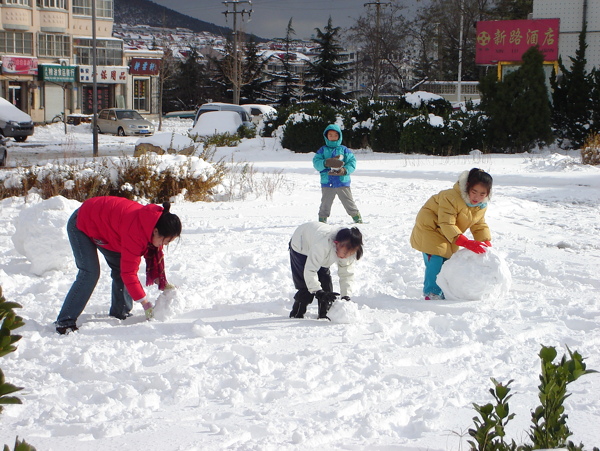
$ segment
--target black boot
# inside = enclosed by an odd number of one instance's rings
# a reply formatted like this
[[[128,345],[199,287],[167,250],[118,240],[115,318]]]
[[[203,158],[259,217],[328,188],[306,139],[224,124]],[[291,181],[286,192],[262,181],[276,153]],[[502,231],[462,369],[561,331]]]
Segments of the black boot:
[[[310,292],[306,291],[298,291],[294,297],[295,301],[289,316],[291,318],[303,318],[308,306],[313,300],[313,296]]]

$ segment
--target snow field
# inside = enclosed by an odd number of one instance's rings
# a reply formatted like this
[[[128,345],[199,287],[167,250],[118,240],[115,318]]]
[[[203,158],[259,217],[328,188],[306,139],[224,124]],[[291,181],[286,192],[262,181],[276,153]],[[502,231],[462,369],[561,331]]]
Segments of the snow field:
[[[598,168],[580,166],[573,157],[551,153],[438,158],[357,152],[358,168],[351,187],[366,224],[358,225],[365,238],[365,256],[358,262],[353,308],[341,321],[317,320],[315,301],[304,320],[288,319],[294,293],[286,247],[297,224],[316,219],[320,196],[318,177],[310,164],[311,155],[297,155],[280,148],[273,139],[244,140],[237,149],[218,149],[229,160],[252,162],[259,171],[284,170],[286,185],[270,199],[249,197],[244,201],[203,203],[176,202],[171,209],[184,223],[183,236],[166,251],[167,277],[178,289],[162,295],[153,287],[148,289],[149,299],[159,298],[156,321],[147,322],[139,305],[125,322],[107,317],[111,280],[104,262],[102,277],[81,319],[79,332],[65,336],[55,335],[53,323],[77,271],[71,259],[63,255],[69,244],[43,219],[27,233],[52,240],[52,252],[41,246],[37,260],[62,260],[37,276],[30,260],[17,252],[12,240],[18,218],[37,205],[34,198],[0,200],[0,282],[7,300],[20,302],[25,323],[17,351],[0,360],[7,381],[26,388],[18,394],[24,404],[6,407],[0,419],[0,443],[13,444],[15,435],[44,450],[103,450],[124,448],[167,450],[284,450],[335,449],[464,450],[474,411],[471,404],[491,402],[489,377],[505,382],[513,378],[511,408],[517,416],[508,426],[509,437],[524,443],[537,397],[540,345],[556,346],[561,357],[567,346],[585,356],[588,368],[600,370],[600,283],[597,270],[600,263],[600,181]],[[422,256],[407,242],[417,211],[429,196],[452,185],[462,170],[480,166],[494,176],[494,195],[487,215],[494,249],[503,254],[513,279],[510,291],[504,298],[479,301],[422,301],[421,288],[423,273]],[[565,406],[573,441],[591,447],[599,445],[600,377],[592,373],[571,384]],[[352,226],[340,203],[335,201],[330,222]],[[71,204],[52,210],[46,200],[37,215],[69,216]],[[105,149],[118,137],[106,137]]]

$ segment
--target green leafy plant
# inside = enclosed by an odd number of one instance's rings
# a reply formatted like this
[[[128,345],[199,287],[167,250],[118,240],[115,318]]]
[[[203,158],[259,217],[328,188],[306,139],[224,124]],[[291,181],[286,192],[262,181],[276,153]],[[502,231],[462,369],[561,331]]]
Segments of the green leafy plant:
[[[541,361],[541,369],[539,391],[539,397],[541,404],[532,413],[532,425],[528,434],[533,443],[519,446],[512,439],[510,443],[505,440],[505,429],[507,424],[516,415],[511,413],[508,402],[511,397],[509,387],[513,380],[504,385],[491,378],[495,388],[489,390],[495,400],[495,404],[489,403],[484,405],[472,404],[479,415],[473,418],[475,427],[468,430],[469,435],[475,440],[468,440],[471,450],[484,451],[529,451],[537,449],[554,449],[559,448],[571,451],[583,451],[583,444],[577,445],[567,440],[572,434],[566,424],[567,416],[564,412],[564,402],[567,397],[567,385],[585,374],[597,372],[593,370],[587,370],[582,357],[579,353],[573,352],[567,347],[569,358],[564,354],[559,363],[553,363],[558,354],[555,348],[543,346],[539,354]],[[600,451],[595,446],[593,451]]]
[[[510,420],[516,415],[510,412],[508,401],[512,396],[509,387],[513,380],[504,385],[491,378],[494,388],[489,390],[496,402],[496,404],[489,403],[484,405],[473,404],[474,408],[478,412],[479,416],[473,418],[476,428],[468,430],[469,435],[475,439],[474,441],[468,441],[472,449],[480,451],[503,450],[517,450],[514,440],[509,444],[504,441],[505,433],[505,427]]]
[[[532,413],[532,426],[529,435],[535,447],[524,449],[532,449],[566,447],[570,449],[583,449],[583,445],[576,446],[571,442],[567,440],[572,434],[566,423],[568,417],[564,412],[563,402],[571,394],[567,394],[567,385],[585,374],[593,373],[597,371],[587,369],[582,357],[578,352],[573,352],[567,347],[570,360],[564,354],[558,364],[552,363],[558,354],[554,347],[543,347],[539,354],[541,361],[541,370],[539,390],[539,397],[541,404]]]
[[[2,293],[2,289],[0,286],[0,320],[2,320],[0,327],[0,358],[16,350],[15,343],[20,340],[23,336],[12,334],[12,331],[24,325],[22,318],[16,315],[14,309],[22,307],[19,303],[7,302]],[[3,371],[0,368],[0,413],[2,413],[4,405],[17,404],[22,404],[21,400],[15,396],[10,396],[16,392],[22,390],[22,388],[6,382]],[[23,441],[19,441],[17,437],[15,444],[14,451],[35,451],[35,449]],[[9,451],[8,445],[4,445],[4,451]]]

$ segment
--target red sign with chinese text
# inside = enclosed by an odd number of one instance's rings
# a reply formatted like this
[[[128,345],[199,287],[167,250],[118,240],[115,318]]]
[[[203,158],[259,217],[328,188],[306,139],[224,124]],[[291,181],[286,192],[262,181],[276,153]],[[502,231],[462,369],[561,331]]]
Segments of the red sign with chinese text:
[[[130,63],[129,70],[130,75],[158,75],[159,73],[161,60],[156,59],[132,58]]]
[[[540,51],[544,54],[544,61],[556,61],[558,57],[558,51],[560,19],[538,19],[532,20],[482,21],[477,23],[476,54],[476,64],[485,65],[497,64],[499,61],[518,62],[522,60],[522,56],[531,46],[538,46]]]
[[[33,57],[24,57],[6,56],[2,56],[2,74],[19,75],[38,75],[38,62],[37,58]]]

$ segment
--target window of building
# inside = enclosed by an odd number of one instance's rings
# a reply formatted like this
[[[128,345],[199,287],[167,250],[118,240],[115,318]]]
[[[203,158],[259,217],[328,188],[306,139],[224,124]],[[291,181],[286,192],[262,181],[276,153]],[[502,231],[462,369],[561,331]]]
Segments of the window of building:
[[[18,5],[31,7],[32,5],[32,0],[4,0],[3,3],[7,5]]]
[[[149,98],[150,92],[148,79],[134,79],[133,86],[133,108],[136,110],[149,111],[150,100]]]
[[[119,40],[108,40],[96,39],[97,59],[97,65],[102,66],[122,66],[123,58],[123,42]],[[92,65],[92,39],[82,38],[74,38],[73,42],[74,60],[74,65]]]
[[[113,0],[96,0],[96,16],[99,18],[113,18]],[[92,16],[92,0],[73,0],[73,14],[75,15]]]
[[[0,31],[0,53],[6,54],[23,55],[33,55],[33,33],[15,32],[8,32]]]
[[[70,57],[70,36],[66,35],[57,35],[40,33],[38,36],[38,56],[45,57]]]
[[[41,8],[66,9],[67,9],[67,0],[37,0],[37,6]]]

